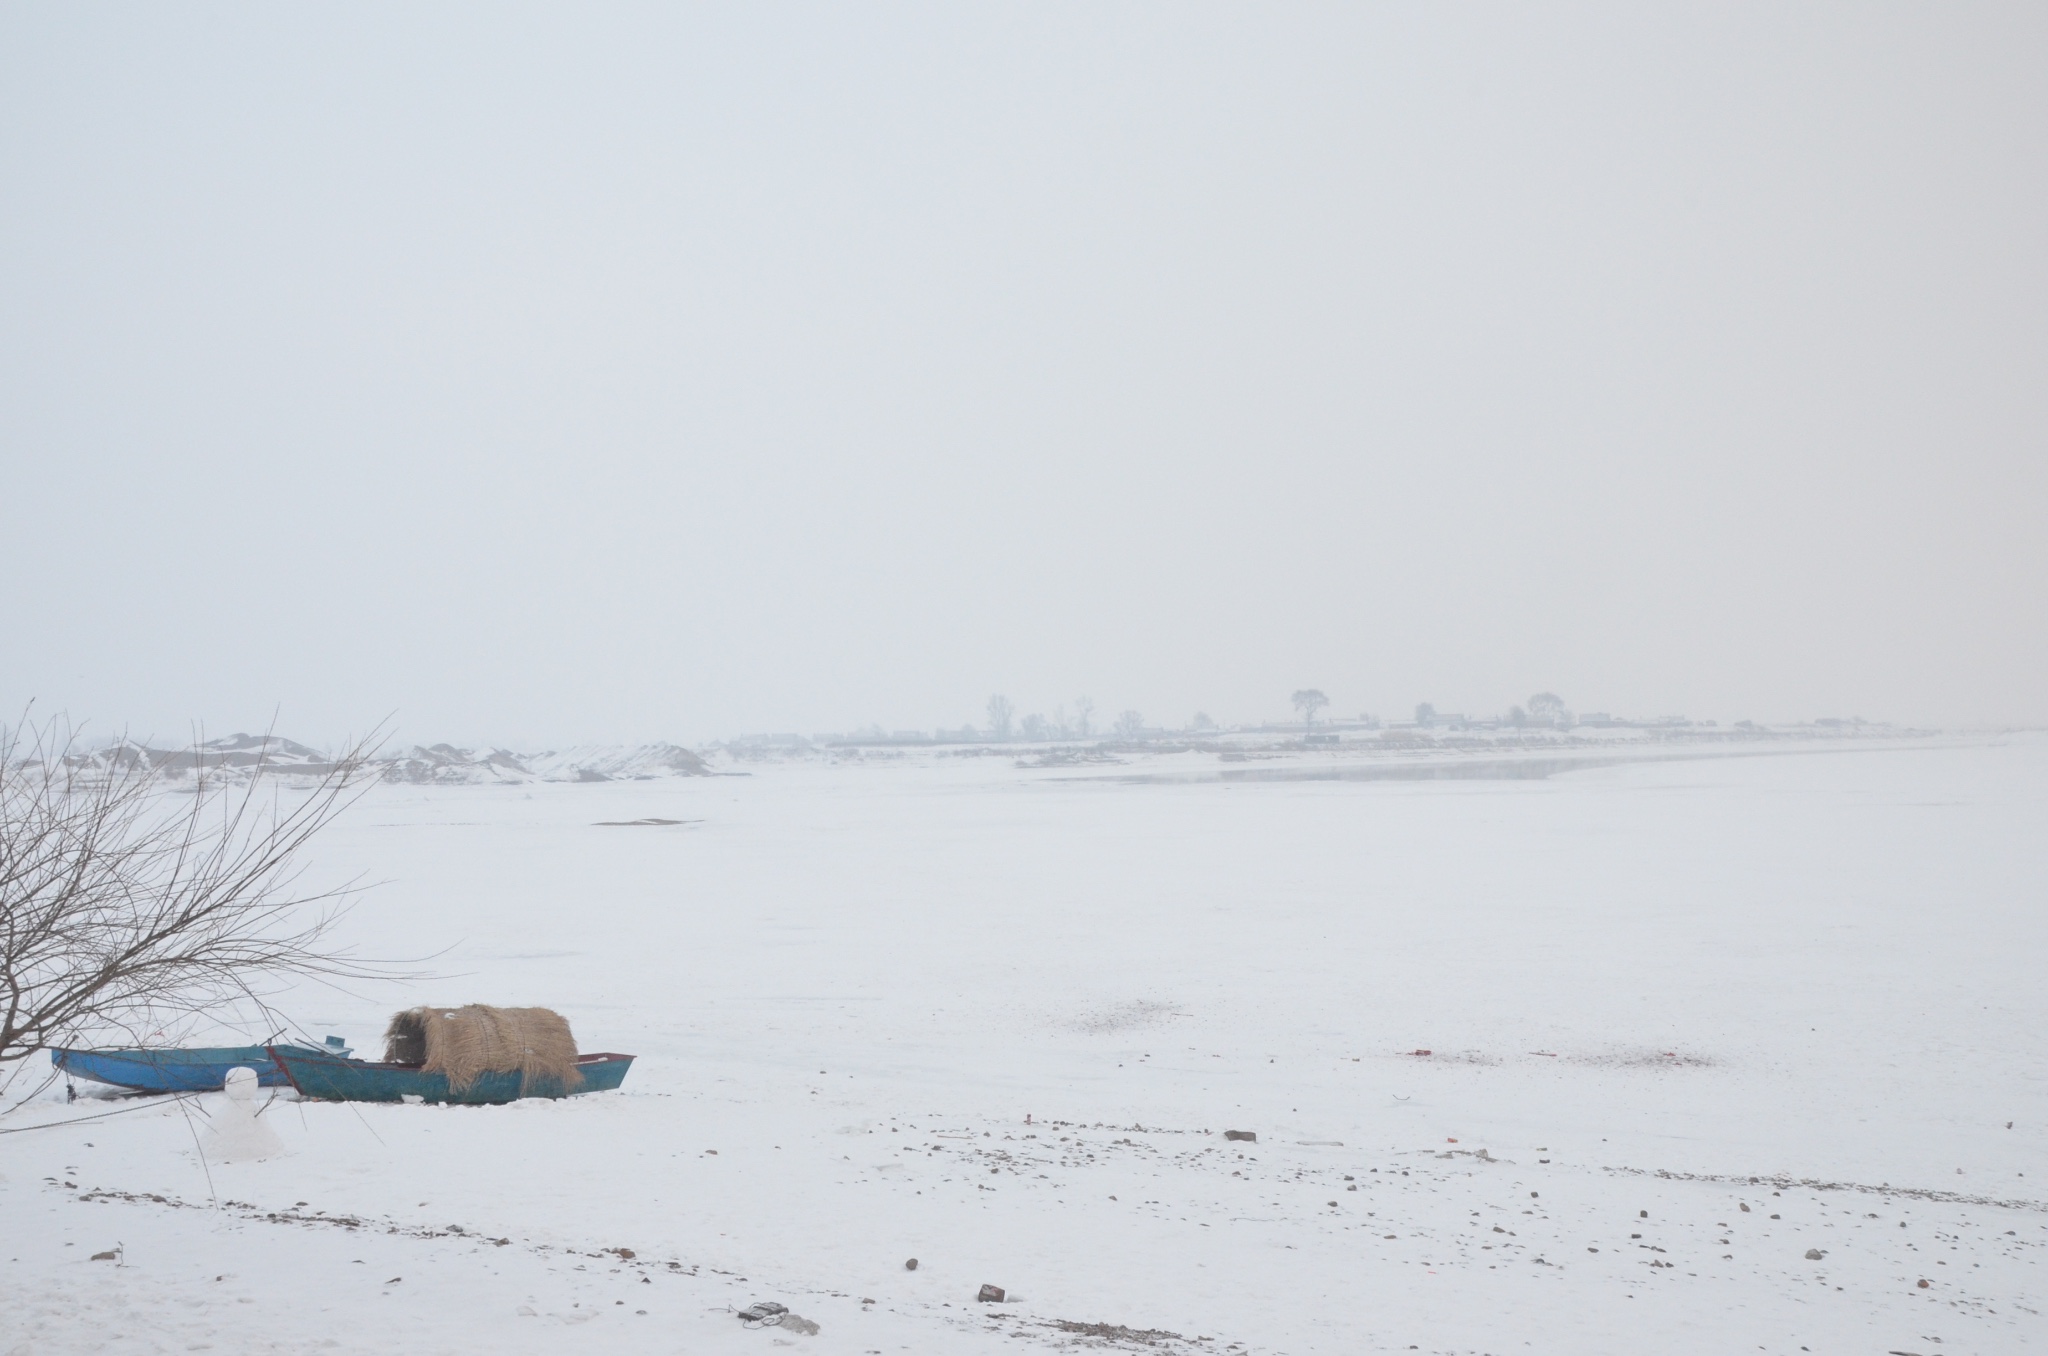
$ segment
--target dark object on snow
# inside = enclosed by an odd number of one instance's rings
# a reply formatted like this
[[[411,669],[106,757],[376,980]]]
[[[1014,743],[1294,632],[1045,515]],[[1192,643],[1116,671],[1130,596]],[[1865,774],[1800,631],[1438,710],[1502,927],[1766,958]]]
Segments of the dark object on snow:
[[[1257,1138],[1256,1132],[1240,1130],[1225,1130],[1224,1137],[1228,1141],[1256,1142]]]
[[[1431,1056],[1434,1052],[1430,1049],[1424,1048],[1418,1048],[1409,1053],[1415,1056]]]
[[[757,1302],[738,1312],[738,1316],[747,1327],[780,1326],[789,1312],[786,1306],[773,1302]]]
[[[1823,1251],[1818,1249],[1810,1248],[1805,1254],[1805,1260],[1818,1261],[1823,1259],[1825,1255]]]
[[[1185,1341],[1181,1334],[1166,1330],[1141,1330],[1108,1323],[1086,1323],[1067,1320],[1054,1320],[1052,1326],[1062,1332],[1085,1336],[1139,1344],[1146,1346],[1157,1346],[1166,1341]]]
[[[985,1284],[980,1287],[977,1297],[977,1302],[984,1302],[1001,1303],[1005,1298],[1006,1293],[1004,1289],[993,1285]]]
[[[616,1053],[595,1053],[576,1056],[574,1066],[578,1079],[574,1089],[548,1079],[530,1080],[518,1070],[481,1073],[464,1091],[455,1091],[447,1074],[425,1071],[419,1065],[334,1058],[295,1052],[285,1047],[270,1047],[273,1054],[303,1097],[322,1100],[399,1102],[411,1097],[429,1103],[488,1105],[507,1103],[526,1097],[560,1098],[571,1093],[616,1090],[635,1057]]]
[[[917,1258],[913,1257],[906,1260],[904,1266],[907,1271],[914,1271],[918,1269],[919,1263]]]

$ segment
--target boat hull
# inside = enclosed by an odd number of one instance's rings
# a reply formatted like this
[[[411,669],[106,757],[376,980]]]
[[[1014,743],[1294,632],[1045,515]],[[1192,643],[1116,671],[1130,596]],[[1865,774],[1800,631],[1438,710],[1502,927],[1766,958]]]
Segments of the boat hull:
[[[140,1092],[197,1092],[221,1090],[228,1071],[242,1066],[256,1071],[261,1087],[288,1086],[288,1076],[272,1055],[272,1050],[290,1050],[310,1055],[318,1052],[298,1046],[250,1046],[182,1049],[50,1050],[53,1066],[69,1075]]]
[[[634,1058],[630,1055],[602,1053],[578,1057],[581,1084],[570,1090],[554,1080],[527,1080],[518,1072],[487,1072],[460,1093],[451,1089],[446,1074],[425,1072],[417,1066],[348,1059],[275,1047],[277,1063],[303,1097],[316,1100],[398,1102],[412,1099],[430,1103],[469,1105],[502,1104],[529,1097],[558,1098],[576,1093],[618,1089]]]

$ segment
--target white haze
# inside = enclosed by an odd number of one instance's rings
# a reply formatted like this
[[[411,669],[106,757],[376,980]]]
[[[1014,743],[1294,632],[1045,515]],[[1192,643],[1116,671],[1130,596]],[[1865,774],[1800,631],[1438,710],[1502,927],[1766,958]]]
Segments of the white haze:
[[[1632,715],[2028,722],[2048,716],[2048,192],[2048,11],[2038,6],[493,6],[10,6],[0,13],[0,566],[8,585],[0,700],[163,734],[264,725],[326,739],[393,713],[405,738],[564,741],[976,723],[991,691],[1041,711],[1081,695],[1164,722],[1284,716],[1292,688],[1321,686],[1339,711],[1498,710],[1539,688]]]

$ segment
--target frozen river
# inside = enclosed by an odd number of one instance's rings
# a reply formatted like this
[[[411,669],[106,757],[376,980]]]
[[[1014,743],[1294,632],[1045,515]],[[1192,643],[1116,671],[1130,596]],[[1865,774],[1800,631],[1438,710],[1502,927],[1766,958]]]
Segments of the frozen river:
[[[2048,738],[2027,736],[1550,769],[1542,777],[1208,780],[1216,761],[1189,754],[1115,768],[1022,770],[1005,759],[917,759],[862,768],[770,763],[743,777],[376,790],[315,846],[319,873],[377,881],[346,926],[364,954],[431,959],[436,980],[285,1000],[305,1028],[374,1049],[386,1015],[416,1002],[546,1004],[570,1016],[582,1047],[640,1056],[621,1093],[487,1110],[280,1104],[267,1113],[292,1152],[261,1163],[203,1166],[174,1106],[0,1138],[0,1352],[301,1350],[940,1353],[1074,1346],[1160,1352],[2018,1352],[2048,1344]],[[821,1330],[745,1329],[728,1309],[779,1299]],[[9,1119],[24,1126],[102,1110],[50,1101]],[[982,1283],[1006,1286],[1015,1302],[976,1304]]]

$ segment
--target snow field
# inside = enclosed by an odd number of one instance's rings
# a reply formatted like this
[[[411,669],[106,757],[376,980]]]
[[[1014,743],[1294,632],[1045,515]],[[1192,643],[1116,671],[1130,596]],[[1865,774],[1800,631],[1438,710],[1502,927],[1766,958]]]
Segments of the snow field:
[[[621,1093],[500,1108],[272,1106],[288,1157],[203,1169],[175,1106],[0,1139],[0,1257],[7,1267],[0,1351],[369,1349],[930,1352],[1078,1345],[1167,1352],[2022,1351],[2041,1345],[2048,1097],[2043,1048],[2048,741],[2021,736],[1968,743],[1600,768],[1533,781],[1125,785],[987,760],[852,768],[766,765],[750,778],[380,790],[321,843],[320,871],[382,880],[349,923],[366,954],[437,956],[443,979],[353,996],[304,990],[285,1010],[369,1047],[389,1012],[415,1001],[545,1003],[570,1016],[582,1046],[640,1055]],[[822,1326],[816,1337],[742,1328],[729,1309],[773,1297]],[[89,1111],[52,1102],[14,1119],[57,1120]],[[1009,1287],[1017,1303],[975,1305],[982,1282]]]

